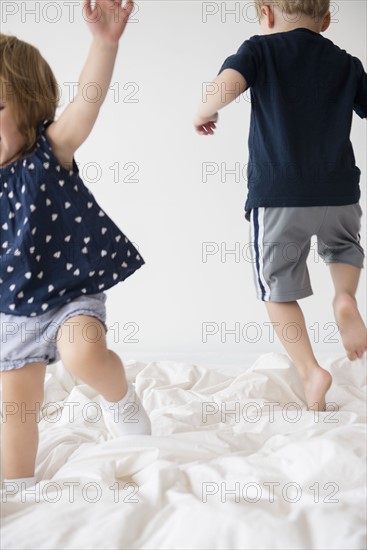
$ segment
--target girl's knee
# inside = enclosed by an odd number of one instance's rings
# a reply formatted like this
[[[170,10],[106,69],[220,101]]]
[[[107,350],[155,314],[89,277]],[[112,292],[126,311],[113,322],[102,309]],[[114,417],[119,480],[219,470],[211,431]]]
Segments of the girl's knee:
[[[77,377],[88,370],[90,374],[98,371],[110,362],[110,358],[109,351],[105,345],[91,346],[85,345],[85,343],[80,342],[73,347],[69,347],[66,352],[60,350],[60,357],[64,367],[70,372]]]

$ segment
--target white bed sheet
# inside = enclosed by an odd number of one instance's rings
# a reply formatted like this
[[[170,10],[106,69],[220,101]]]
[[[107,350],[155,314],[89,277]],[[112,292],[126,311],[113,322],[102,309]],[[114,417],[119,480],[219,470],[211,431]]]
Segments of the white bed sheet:
[[[329,412],[316,414],[307,410],[295,367],[285,354],[265,353],[237,375],[227,374],[225,366],[219,370],[176,361],[126,362],[127,377],[136,383],[136,388],[151,418],[153,435],[111,438],[102,420],[92,421],[99,409],[90,402],[99,402],[96,392],[66,372],[61,362],[47,367],[45,404],[49,404],[40,423],[40,442],[37,460],[38,493],[22,502],[20,496],[8,496],[1,506],[2,526],[1,549],[253,549],[327,549],[350,550],[366,548],[366,433],[366,359],[351,362],[345,357],[331,357],[322,363],[332,374],[334,382],[328,394]],[[221,416],[221,407],[236,410],[234,415]],[[76,483],[72,497],[70,482]],[[72,402],[77,404],[71,418]],[[203,419],[203,407],[209,414]]]

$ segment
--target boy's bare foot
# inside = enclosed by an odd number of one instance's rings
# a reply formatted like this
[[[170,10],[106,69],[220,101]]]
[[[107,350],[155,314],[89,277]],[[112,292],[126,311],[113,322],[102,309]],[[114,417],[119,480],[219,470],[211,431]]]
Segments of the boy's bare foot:
[[[344,347],[347,353],[348,358],[352,361],[362,357],[367,348],[367,330],[359,312],[355,298],[346,293],[341,293],[336,295],[333,301],[333,306],[335,318],[338,326]]]
[[[330,373],[321,367],[317,367],[315,366],[307,375],[303,382],[303,384],[308,410],[325,411],[326,406],[325,397],[327,392],[331,386],[332,380]]]

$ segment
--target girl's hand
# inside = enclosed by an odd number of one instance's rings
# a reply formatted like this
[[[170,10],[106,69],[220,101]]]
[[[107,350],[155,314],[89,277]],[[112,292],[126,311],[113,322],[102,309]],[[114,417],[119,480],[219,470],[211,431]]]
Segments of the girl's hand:
[[[203,135],[213,135],[216,128],[216,123],[218,119],[218,112],[210,117],[203,117],[198,114],[194,120],[194,126],[198,134]]]
[[[83,4],[83,8],[86,18],[86,22],[94,37],[96,37],[106,42],[117,44],[124,30],[130,15],[133,10],[134,4],[133,0],[126,0],[125,8],[121,6],[121,0],[95,0],[95,7],[91,9],[91,0],[84,0]]]

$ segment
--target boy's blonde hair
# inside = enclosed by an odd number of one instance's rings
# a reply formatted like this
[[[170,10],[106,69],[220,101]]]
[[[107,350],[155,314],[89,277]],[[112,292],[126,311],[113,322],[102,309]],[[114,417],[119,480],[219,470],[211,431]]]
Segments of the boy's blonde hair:
[[[55,77],[49,65],[42,56],[37,48],[15,37],[0,33],[0,99],[9,103],[17,127],[24,139],[24,144],[21,152],[22,156],[33,149],[36,139],[36,129],[41,122],[47,119],[54,120],[56,111],[59,101],[59,88]]]
[[[274,6],[280,9],[285,14],[293,15],[297,14],[310,16],[318,20],[322,19],[326,15],[330,8],[330,0],[272,0],[268,1],[264,0],[255,0],[256,7],[259,18],[260,16],[260,8],[265,5],[273,7]],[[291,21],[294,21],[293,16]]]

